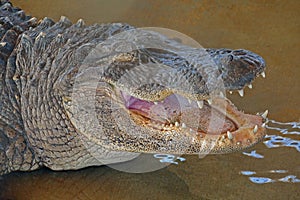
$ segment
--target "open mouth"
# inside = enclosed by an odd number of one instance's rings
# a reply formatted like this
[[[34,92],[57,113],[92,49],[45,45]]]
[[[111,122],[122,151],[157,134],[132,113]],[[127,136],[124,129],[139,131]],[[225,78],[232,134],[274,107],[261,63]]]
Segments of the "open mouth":
[[[251,83],[260,75],[265,76],[265,64],[263,59],[256,54],[246,50],[212,49],[207,49],[205,55],[209,57],[209,62],[201,57],[197,49],[193,54],[198,59],[188,62],[180,53],[176,54],[171,51],[159,51],[155,49],[145,49],[133,55],[136,60],[127,60],[127,54],[118,55],[105,71],[103,80],[108,83],[114,92],[113,99],[126,111],[124,116],[119,117],[119,112],[115,112],[119,123],[124,120],[124,127],[130,127],[130,130],[122,131],[124,142],[137,145],[133,147],[127,145],[125,149],[134,151],[149,152],[184,153],[190,154],[207,152],[214,153],[228,153],[248,148],[261,141],[266,133],[266,123],[267,111],[259,115],[247,114],[239,110],[220,92],[220,87],[229,92],[236,91],[243,97],[243,89],[247,86],[252,87]],[[113,139],[113,143],[121,150],[120,140]],[[212,58],[214,62],[210,63]]]
[[[157,102],[146,101],[132,96],[124,92],[121,92],[125,107],[127,108],[136,124],[163,132],[173,131],[177,131],[197,139],[214,136],[219,137],[221,141],[225,141],[246,146],[255,143],[257,143],[265,132],[265,123],[267,115],[267,111],[260,115],[254,115],[246,114],[236,108],[229,100],[224,97],[214,97],[209,100],[193,101],[179,95],[173,94],[167,96],[164,100]]]

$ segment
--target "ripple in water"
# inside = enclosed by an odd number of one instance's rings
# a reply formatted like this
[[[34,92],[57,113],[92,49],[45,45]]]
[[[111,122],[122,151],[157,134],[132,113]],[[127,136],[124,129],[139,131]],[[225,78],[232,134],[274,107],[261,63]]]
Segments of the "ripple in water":
[[[251,153],[243,152],[243,154],[251,157],[258,158],[264,158],[264,156],[260,154],[256,153],[256,150],[252,150],[254,151],[251,151]]]
[[[300,179],[298,178],[294,175],[286,175],[285,177],[276,179],[273,179],[266,177],[251,176],[257,174],[257,172],[253,171],[241,171],[240,174],[247,176],[249,176],[249,180],[254,183],[258,184],[262,184],[278,182],[295,183],[300,183]],[[274,173],[281,174],[288,173],[288,171],[286,170],[269,170],[271,171],[267,171],[267,173],[274,174]],[[266,173],[265,171],[264,173]]]
[[[154,158],[160,159],[158,160],[162,163],[167,163],[174,164],[178,165],[178,162],[176,161],[184,162],[186,159],[182,157],[174,156],[176,155],[166,154],[154,154]]]
[[[268,135],[264,138],[269,139],[263,142],[269,148],[273,148],[285,146],[286,147],[291,147],[295,148],[299,153],[300,151],[300,141],[287,137],[285,137],[277,135]],[[300,135],[300,122],[278,122],[274,120],[269,120],[267,128],[271,130],[275,130],[278,131],[284,135]]]
[[[269,120],[266,127],[271,130],[275,130],[279,132],[285,136],[277,135],[266,135],[264,143],[268,148],[289,147],[295,148],[300,153],[300,141],[295,139],[289,138],[288,135],[293,135],[294,137],[300,135],[300,122],[278,122],[274,120]],[[292,183],[300,183],[300,178],[294,175],[289,174],[288,170],[277,169],[275,170],[264,171],[264,173],[274,174],[287,174],[284,177],[275,179],[263,176],[257,176],[258,172],[254,171],[241,171],[240,174],[247,176],[252,183],[259,184],[263,184],[279,182]],[[264,158],[264,155],[258,154],[255,150],[248,153],[243,151],[243,154],[254,158]]]

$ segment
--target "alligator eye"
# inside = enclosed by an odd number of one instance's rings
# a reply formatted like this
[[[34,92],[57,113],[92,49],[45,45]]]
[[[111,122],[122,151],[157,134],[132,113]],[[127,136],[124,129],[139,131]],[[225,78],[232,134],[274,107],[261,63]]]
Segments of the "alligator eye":
[[[233,56],[231,55],[228,56],[229,61],[232,61],[233,60]]]

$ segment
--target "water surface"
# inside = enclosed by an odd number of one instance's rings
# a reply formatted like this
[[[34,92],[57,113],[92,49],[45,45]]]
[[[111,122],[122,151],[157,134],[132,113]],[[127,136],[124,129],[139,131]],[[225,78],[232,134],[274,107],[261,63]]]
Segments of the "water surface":
[[[133,174],[121,172],[107,167],[94,167],[76,171],[56,172],[44,169],[28,173],[12,173],[1,178],[0,183],[1,196],[10,199],[173,199],[300,199],[299,181],[300,177],[299,123],[300,119],[300,78],[299,56],[300,52],[300,4],[298,0],[282,1],[206,1],[184,0],[180,1],[168,0],[164,1],[146,0],[115,0],[111,1],[91,0],[82,1],[76,0],[47,0],[39,1],[29,0],[25,1],[13,0],[14,4],[37,18],[49,17],[58,20],[61,15],[65,15],[75,22],[80,18],[84,19],[87,24],[109,22],[125,22],[138,27],[147,27],[151,26],[164,27],[176,30],[188,35],[196,40],[205,47],[245,48],[260,54],[267,62],[266,79],[258,78],[254,83],[252,90],[246,88],[245,97],[241,98],[236,94],[228,95],[238,108],[250,113],[261,112],[268,108],[270,119],[277,120],[269,124],[268,136],[264,141],[248,151],[225,155],[210,155],[200,160],[197,156],[183,156],[186,161],[171,165],[161,170],[143,174]],[[288,124],[279,124],[275,122],[292,122]]]

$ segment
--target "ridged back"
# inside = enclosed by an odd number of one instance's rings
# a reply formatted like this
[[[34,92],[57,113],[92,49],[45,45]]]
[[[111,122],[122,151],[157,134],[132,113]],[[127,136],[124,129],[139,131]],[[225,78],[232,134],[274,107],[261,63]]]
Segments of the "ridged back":
[[[24,170],[32,168],[33,164],[33,155],[31,149],[29,149],[27,139],[24,130],[23,123],[20,111],[19,95],[12,79],[13,74],[16,69],[14,61],[16,57],[11,56],[18,41],[19,35],[31,27],[35,27],[38,23],[36,18],[26,15],[23,10],[12,6],[10,2],[6,0],[1,0],[0,3],[0,174],[3,174],[13,170]],[[27,164],[25,160],[30,161]]]

